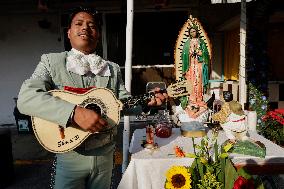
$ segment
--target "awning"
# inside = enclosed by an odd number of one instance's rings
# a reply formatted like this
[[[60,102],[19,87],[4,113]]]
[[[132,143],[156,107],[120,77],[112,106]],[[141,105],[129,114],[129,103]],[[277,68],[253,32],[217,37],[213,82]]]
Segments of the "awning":
[[[222,3],[238,3],[242,1],[240,0],[211,0],[212,5],[213,4]],[[251,0],[246,0],[246,2],[249,2],[253,0]]]

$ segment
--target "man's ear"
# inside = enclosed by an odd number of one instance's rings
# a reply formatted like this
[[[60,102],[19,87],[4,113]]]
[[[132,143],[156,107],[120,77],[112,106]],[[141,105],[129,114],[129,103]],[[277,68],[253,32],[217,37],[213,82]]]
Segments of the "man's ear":
[[[67,33],[69,40],[70,38],[70,29],[68,29]]]

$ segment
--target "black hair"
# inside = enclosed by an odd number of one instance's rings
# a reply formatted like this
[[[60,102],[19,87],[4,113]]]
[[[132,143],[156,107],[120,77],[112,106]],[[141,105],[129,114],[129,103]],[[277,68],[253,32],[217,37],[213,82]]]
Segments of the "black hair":
[[[86,7],[81,6],[77,7],[71,10],[69,15],[68,24],[68,28],[70,28],[72,23],[72,21],[76,14],[80,12],[84,12],[87,13],[92,16],[95,22],[96,23],[94,23],[97,29],[100,30],[101,26],[101,14],[95,9],[90,7]]]

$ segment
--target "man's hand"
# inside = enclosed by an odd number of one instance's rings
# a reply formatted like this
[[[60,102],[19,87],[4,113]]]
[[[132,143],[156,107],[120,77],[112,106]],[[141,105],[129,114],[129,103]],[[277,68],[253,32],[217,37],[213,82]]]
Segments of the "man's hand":
[[[94,111],[89,109],[83,108],[79,106],[76,106],[75,111],[74,109],[73,121],[80,127],[84,130],[93,133],[98,132],[102,130],[107,128],[108,124],[104,119],[102,119],[100,115]]]
[[[148,106],[161,106],[163,102],[165,102],[166,101],[168,97],[167,93],[161,93],[161,92],[160,88],[156,88],[152,91],[155,92],[155,97],[152,98],[148,104]]]

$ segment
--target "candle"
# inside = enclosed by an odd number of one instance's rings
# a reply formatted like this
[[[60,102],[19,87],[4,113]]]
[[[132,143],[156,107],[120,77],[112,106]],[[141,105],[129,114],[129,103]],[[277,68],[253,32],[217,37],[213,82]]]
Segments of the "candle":
[[[147,125],[146,128],[146,143],[149,144],[154,144],[154,129],[152,125]]]
[[[257,115],[256,111],[247,111],[247,120],[248,130],[252,131],[256,131],[257,119]]]

